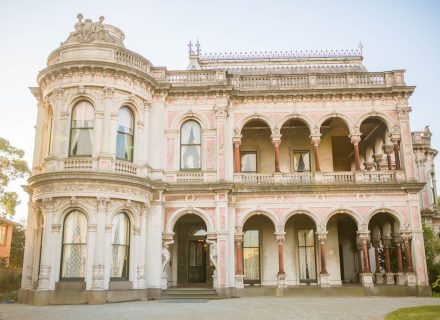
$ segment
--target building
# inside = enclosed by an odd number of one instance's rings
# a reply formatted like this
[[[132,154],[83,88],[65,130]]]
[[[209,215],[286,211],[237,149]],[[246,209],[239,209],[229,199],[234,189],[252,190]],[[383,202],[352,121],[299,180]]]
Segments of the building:
[[[18,224],[10,220],[0,216],[0,257],[1,263],[0,265],[4,265],[5,267],[9,267],[9,262],[11,247],[12,238],[13,234],[13,230],[14,226],[18,225]]]
[[[113,26],[78,16],[74,30],[60,46],[48,56],[47,67],[38,74],[38,87],[30,89],[39,102],[33,168],[28,187],[30,200],[21,300],[30,303],[98,303],[158,297],[172,286],[202,286],[214,288],[221,296],[241,296],[249,294],[287,294],[295,290],[326,287],[343,294],[355,286],[364,294],[429,294],[423,239],[421,213],[432,209],[424,175],[428,169],[423,159],[429,158],[431,170],[436,152],[425,144],[419,153],[413,146],[409,120],[409,99],[415,87],[406,85],[403,70],[368,72],[362,63],[362,49],[344,51],[202,54],[199,43],[189,45],[189,65],[187,70],[172,70],[156,66],[140,55],[125,48],[123,31]]]

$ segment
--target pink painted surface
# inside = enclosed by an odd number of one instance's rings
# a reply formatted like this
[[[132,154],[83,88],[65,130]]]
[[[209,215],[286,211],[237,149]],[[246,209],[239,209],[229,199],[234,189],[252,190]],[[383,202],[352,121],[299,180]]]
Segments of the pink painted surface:
[[[177,111],[168,111],[167,114],[167,128],[170,129],[172,128],[172,123],[175,118],[177,113],[179,112]]]
[[[214,139],[213,137],[209,137],[207,138],[206,139],[206,168],[209,169],[214,169],[215,167],[214,162],[215,164],[215,148]]]
[[[215,113],[213,111],[205,113],[205,117],[206,115],[209,121],[210,128],[213,128],[214,126],[215,117]]]
[[[168,138],[167,143],[167,169],[169,170],[173,170],[174,168],[174,138]]]
[[[220,227],[222,230],[226,229],[226,221],[225,208],[221,207],[223,208],[219,208],[220,225]]]
[[[412,221],[412,226],[415,227],[421,227],[420,214],[417,206],[413,206],[411,207]]]
[[[220,260],[219,267],[219,272],[218,277],[219,277],[218,281],[221,287],[225,287],[226,285],[226,241],[224,240],[219,240],[219,246],[220,250],[219,255]]]
[[[417,269],[417,275],[419,282],[425,282],[427,281],[425,271],[425,263],[424,254],[423,256],[424,249],[423,244],[421,239],[417,238],[416,240],[415,238],[415,244],[416,252],[412,254],[415,255],[415,259],[417,262],[417,266],[416,271]]]

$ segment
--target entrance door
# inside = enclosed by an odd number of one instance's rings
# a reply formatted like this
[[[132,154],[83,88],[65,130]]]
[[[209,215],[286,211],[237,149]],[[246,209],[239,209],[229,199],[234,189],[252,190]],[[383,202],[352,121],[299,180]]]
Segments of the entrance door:
[[[261,283],[260,272],[260,234],[259,230],[247,230],[244,232],[243,251],[244,280],[244,282],[248,284],[252,284]]]
[[[188,282],[193,283],[202,283],[206,282],[206,255],[207,245],[205,240],[199,239],[197,240],[188,240],[189,250],[188,278]]]

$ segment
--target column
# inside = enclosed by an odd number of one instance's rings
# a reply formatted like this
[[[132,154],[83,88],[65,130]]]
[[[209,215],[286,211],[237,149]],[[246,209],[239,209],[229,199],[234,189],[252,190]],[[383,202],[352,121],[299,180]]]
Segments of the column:
[[[392,159],[391,155],[393,152],[393,146],[391,145],[385,145],[384,149],[387,157],[387,161],[388,169],[389,171],[393,170]]]
[[[142,212],[140,219],[140,237],[139,256],[137,270],[138,289],[142,289],[146,288],[146,261],[145,263],[146,255],[146,248],[147,236],[146,225],[147,215],[150,207],[149,203],[145,203]]]
[[[383,237],[384,252],[385,258],[385,273],[386,271],[385,278],[385,283],[388,284],[394,284],[394,275],[392,272],[391,268],[390,253],[389,248],[391,243],[391,239],[387,237]]]
[[[54,207],[54,201],[50,198],[48,199],[43,199],[40,205],[40,209],[42,212],[44,221],[43,230],[42,243],[41,248],[40,269],[38,290],[48,290],[53,289],[50,279],[51,279],[51,260],[50,262],[51,254],[51,245],[52,223]]]
[[[228,109],[227,102],[225,102],[225,105],[215,106],[214,111],[216,116],[217,128],[217,146],[216,150],[217,158],[217,178],[221,181],[226,179],[226,168],[225,147],[225,143],[227,135],[227,125]]]
[[[360,165],[359,145],[361,138],[360,139],[360,134],[352,134],[350,137],[352,143],[354,148],[354,152],[355,168],[356,171],[360,171],[361,170]]]
[[[395,158],[395,162],[396,170],[401,170],[400,157],[400,149],[399,144],[400,146],[400,140],[396,138],[392,138],[391,140],[393,144],[393,149]]]
[[[381,163],[383,155],[381,154],[375,154],[374,156],[374,160],[376,164],[376,169],[377,171],[381,171],[382,167],[381,169]]]
[[[405,253],[405,268],[406,284],[409,286],[416,286],[417,282],[416,275],[413,268],[412,261],[411,245],[410,243],[411,235],[407,233],[401,235],[401,237],[403,241]]]
[[[319,153],[320,134],[317,136],[311,136],[311,143],[313,144],[314,152],[315,166],[315,170],[316,172],[320,172],[321,170],[320,166]]]
[[[275,134],[271,135],[271,140],[274,147],[275,168],[275,172],[278,173],[280,173],[280,153],[279,146],[281,142],[281,134]]]
[[[234,173],[240,173],[241,171],[240,154],[241,136],[241,135],[239,136],[234,136],[233,140],[234,150]]]
[[[329,276],[328,272],[326,268],[326,249],[327,231],[322,231],[324,232],[317,232],[317,236],[319,244],[320,255],[321,269],[319,276],[320,282],[320,286],[323,287],[329,287],[330,285],[329,280]]]
[[[406,281],[405,274],[404,276],[403,269],[402,253],[401,246],[401,241],[400,237],[396,237],[395,239],[396,249],[397,269],[398,269],[397,278],[397,284],[400,285],[404,285]]]
[[[104,283],[104,255],[105,245],[104,247],[105,239],[105,223],[106,207],[109,200],[104,198],[96,198],[97,202],[96,223],[96,234],[94,256],[92,280],[93,278],[92,289],[95,290],[102,290],[105,288]],[[106,301],[104,296],[104,301],[101,302],[103,303]]]
[[[361,245],[362,250],[363,266],[363,270],[361,274],[360,273],[360,278],[361,282],[364,287],[370,287],[374,286],[373,283],[373,276],[370,269],[369,256],[368,249],[369,231],[364,231],[366,232],[358,232],[358,235],[359,241]]]
[[[383,284],[384,282],[384,278],[382,273],[380,269],[379,249],[380,245],[380,241],[379,239],[375,239],[373,242],[373,246],[375,250],[375,263],[376,267],[375,272],[375,276],[376,284]]]
[[[278,246],[278,258],[279,270],[277,276],[277,296],[282,296],[283,294],[283,290],[286,286],[285,276],[284,265],[284,254],[283,245],[285,232],[275,232],[275,235]]]
[[[241,231],[237,231],[235,235],[235,242],[236,264],[236,269],[235,282],[236,288],[244,288],[244,280],[243,267],[242,248],[243,238],[243,234]]]

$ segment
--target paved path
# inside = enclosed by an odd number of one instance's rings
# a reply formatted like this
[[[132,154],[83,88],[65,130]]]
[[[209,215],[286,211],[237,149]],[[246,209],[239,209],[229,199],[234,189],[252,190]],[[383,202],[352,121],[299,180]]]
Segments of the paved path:
[[[259,297],[205,301],[142,301],[99,305],[53,306],[46,306],[40,307],[17,304],[0,304],[0,320],[18,319],[33,320],[48,320],[52,319],[71,320],[102,319],[109,320],[113,319],[118,320],[132,319],[147,320],[165,319],[188,320],[206,319],[215,320],[249,319],[256,320],[261,319],[268,320],[272,319],[331,320],[362,320],[367,319],[382,320],[387,313],[400,307],[424,305],[440,305],[440,298],[414,298],[410,297],[400,298],[372,297],[340,298],[303,298],[285,297],[281,298],[271,297]]]

